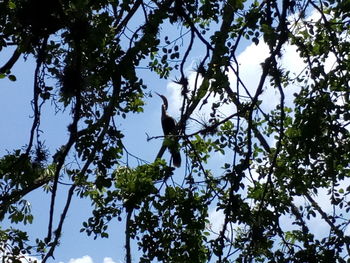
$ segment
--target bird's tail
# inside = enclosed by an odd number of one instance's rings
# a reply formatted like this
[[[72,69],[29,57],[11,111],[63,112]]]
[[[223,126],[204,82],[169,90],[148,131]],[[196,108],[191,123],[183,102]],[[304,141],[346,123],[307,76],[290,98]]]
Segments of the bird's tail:
[[[181,165],[181,156],[179,151],[178,150],[175,150],[171,151],[172,158],[173,164],[176,167],[180,167]]]
[[[172,157],[172,161],[174,166],[176,167],[180,167],[181,165],[181,164],[180,146],[177,139],[165,138],[164,143],[168,149]]]

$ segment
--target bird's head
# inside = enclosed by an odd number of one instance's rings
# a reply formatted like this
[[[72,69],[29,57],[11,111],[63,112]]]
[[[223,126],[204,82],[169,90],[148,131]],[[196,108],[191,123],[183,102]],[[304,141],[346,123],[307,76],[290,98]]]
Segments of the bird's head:
[[[163,101],[163,104],[166,111],[168,108],[168,103],[167,99],[164,95],[158,94],[160,93],[154,92],[159,96],[160,96]]]

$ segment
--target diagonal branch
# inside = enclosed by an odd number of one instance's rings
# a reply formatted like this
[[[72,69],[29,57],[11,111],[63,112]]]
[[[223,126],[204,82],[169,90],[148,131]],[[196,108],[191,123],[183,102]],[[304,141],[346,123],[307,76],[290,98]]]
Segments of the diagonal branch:
[[[113,116],[113,112],[116,107],[118,101],[121,85],[121,75],[116,66],[115,75],[112,76],[113,88],[113,92],[110,100],[107,106],[101,119],[104,120],[104,124],[102,130],[97,139],[95,143],[95,146],[91,152],[88,159],[79,174],[85,174],[91,164],[96,156],[96,154],[100,149],[101,146],[109,127],[109,124]],[[49,259],[47,258],[53,257],[54,250],[59,243],[59,241],[66,216],[71,203],[72,197],[74,193],[75,188],[78,186],[75,182],[69,190],[65,207],[61,215],[59,223],[57,229],[53,232],[55,233],[55,237],[52,243],[50,249],[43,259],[42,263],[44,263]]]
[[[12,191],[10,194],[8,194],[1,196],[0,201],[1,201],[0,206],[0,221],[1,221],[10,205],[18,201],[22,198],[27,194],[40,187],[52,180],[52,177],[42,177],[33,182],[31,185],[19,190]]]
[[[349,239],[347,238],[345,238],[344,232],[337,227],[332,221],[329,216],[325,213],[317,203],[311,196],[309,193],[305,193],[304,195],[311,204],[318,212],[325,221],[330,227],[333,232],[343,241],[346,246],[346,248],[349,255],[350,253],[350,246]]]
[[[69,127],[70,135],[67,143],[64,147],[59,150],[58,154],[56,171],[55,172],[50,206],[49,219],[48,231],[47,240],[51,240],[52,232],[53,220],[55,203],[58,183],[59,176],[62,168],[65,162],[65,160],[71,148],[74,144],[78,138],[78,132],[77,134],[78,127],[78,123],[81,117],[81,85],[82,84],[78,85],[75,97],[76,101],[75,102],[73,120]],[[81,73],[81,60],[82,52],[80,44],[78,40],[76,44],[76,49],[75,51],[77,55],[77,69],[80,75]]]
[[[121,29],[125,27],[129,21],[134,15],[142,3],[144,1],[140,0],[137,0],[126,16],[117,26],[115,31],[117,34],[120,33]],[[118,17],[117,20],[118,21],[122,18]],[[124,12],[119,13],[122,15],[123,13]]]
[[[11,70],[11,69],[18,60],[21,54],[21,51],[20,53],[19,48],[17,48],[14,52],[11,57],[6,63],[5,65],[0,68],[0,73],[5,73]]]

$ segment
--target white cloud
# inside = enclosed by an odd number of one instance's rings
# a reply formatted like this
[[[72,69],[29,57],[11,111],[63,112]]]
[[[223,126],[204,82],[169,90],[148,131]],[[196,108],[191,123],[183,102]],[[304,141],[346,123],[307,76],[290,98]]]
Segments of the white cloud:
[[[255,94],[259,84],[262,71],[261,65],[270,54],[268,46],[261,38],[258,45],[252,44],[246,47],[244,51],[237,56],[239,75],[240,79],[244,84],[249,93],[253,96]],[[299,56],[295,47],[290,45],[286,45],[280,63],[285,69],[290,71],[292,74],[297,75],[302,71],[305,66],[305,64]],[[181,86],[178,84],[170,82],[167,87],[167,94],[171,103],[169,103],[169,112],[173,117],[178,117],[180,113],[182,105]],[[269,87],[269,83],[265,81],[263,94],[258,98],[262,100],[261,108],[267,112],[273,109],[279,102],[279,94],[276,89]],[[207,104],[193,113],[194,117],[200,119],[204,115],[208,116],[211,110],[212,103],[219,101],[219,97],[210,96],[207,100]],[[193,71],[189,71],[188,78],[189,86],[190,90],[193,90],[197,79],[197,89],[202,82],[202,78],[197,76],[197,73]],[[224,117],[230,115],[236,111],[236,108],[234,104],[224,105],[220,110]],[[234,92],[237,90],[237,78],[233,71],[229,70],[227,74],[230,82],[231,88]],[[298,89],[295,87],[289,87],[285,91],[286,102],[291,102],[293,98],[293,93]],[[240,95],[248,96],[248,95],[244,88],[240,85],[239,89]],[[237,70],[236,65],[232,66]]]
[[[209,223],[207,226],[207,230],[208,230],[210,234],[209,239],[214,239],[218,238],[222,231],[223,230],[225,217],[223,210],[216,210],[216,208],[213,208],[209,210],[209,214],[208,219],[209,219]],[[230,223],[226,225],[225,236],[227,239],[231,240],[235,238],[237,230],[238,230],[240,226],[244,226],[237,223]]]
[[[103,261],[103,263],[115,263],[117,262],[113,261],[113,259],[109,257],[105,257]]]
[[[209,213],[209,224],[208,229],[214,233],[215,234],[219,234],[222,229],[224,222],[224,215],[223,210],[219,210],[217,211],[215,207],[214,209],[210,210]]]
[[[169,106],[168,111],[170,115],[175,117],[175,118],[179,117],[181,109],[180,111],[180,109],[182,105],[181,89],[181,85],[177,84],[173,82],[169,82],[167,86],[167,96],[169,99]]]
[[[94,263],[93,259],[90,256],[86,255],[80,258],[71,258],[68,263]],[[106,257],[103,259],[103,263],[117,263],[110,257]],[[63,263],[65,262],[61,262],[59,263]]]
[[[70,259],[68,263],[93,263],[93,261],[91,257],[86,255],[81,258],[74,259],[76,258],[74,258]]]
[[[258,45],[252,44],[246,47],[244,51],[237,56],[239,76],[250,94],[254,96],[259,83],[262,70],[261,65],[270,54],[268,46],[261,37]],[[279,62],[283,69],[290,72],[290,77],[296,77],[305,69],[306,64],[299,55],[296,46],[286,44],[282,51],[282,56]],[[182,105],[181,86],[173,82],[169,82],[167,86],[167,95],[169,98],[169,113],[177,119],[180,114]],[[259,98],[262,102],[261,109],[268,112],[276,107],[280,99],[279,91],[269,85],[268,81],[265,81],[263,94]],[[212,103],[217,102],[220,98],[209,96],[207,105],[202,107],[200,111],[198,109],[193,113],[193,117],[200,119],[204,115],[208,116],[210,112]],[[285,101],[286,106],[291,107],[294,99],[293,94],[298,91],[300,87],[293,85],[289,85],[284,89]],[[189,89],[193,91],[197,78],[197,89],[200,85],[203,79],[192,69],[187,69],[188,75]],[[330,53],[324,64],[326,73],[333,68],[336,60],[334,54]],[[220,110],[226,117],[235,112],[236,108],[234,105],[225,105]],[[237,79],[234,73],[230,70],[227,74],[233,91],[236,91]],[[316,21],[320,19],[320,12],[312,12],[307,20],[312,21]],[[299,22],[294,24],[294,30],[301,30],[306,26]],[[240,85],[240,95],[248,95]],[[290,22],[293,23],[293,17],[289,17]],[[235,64],[231,65],[236,68]]]
[[[245,85],[250,94],[254,96],[259,83],[262,71],[261,64],[270,54],[267,44],[261,39],[258,45],[252,44],[245,49],[242,53],[237,56],[237,60],[239,65],[239,76]],[[296,47],[288,44],[283,47],[281,58],[279,64],[284,70],[289,72],[291,78],[296,77],[305,70],[306,64],[299,55]],[[171,102],[169,106],[169,112],[173,117],[178,117],[180,113],[180,109],[182,105],[181,86],[174,83],[169,83],[167,87],[167,95]],[[266,112],[272,110],[279,102],[280,97],[279,91],[274,88],[270,87],[268,81],[264,85],[264,93],[258,98],[262,100],[261,108]],[[225,215],[222,210],[218,211],[214,208],[209,211],[209,224],[208,228],[215,233],[219,233],[222,229]],[[317,216],[308,222],[310,229],[317,237],[327,235],[329,227],[316,211]],[[326,189],[319,189],[318,195],[313,197],[325,213],[331,213],[333,208],[328,195]],[[300,89],[297,82],[295,85],[290,85],[283,89],[285,97],[285,102],[286,106],[292,107],[294,98],[293,94]],[[295,218],[288,215],[280,217],[280,222],[283,229],[288,231],[296,227],[293,224]],[[336,66],[336,58],[331,52],[324,62],[325,72],[328,72]],[[208,107],[203,107],[200,112],[195,112],[193,117],[198,117],[198,115],[208,115],[210,111],[210,104],[216,100],[212,95],[208,100]],[[193,71],[188,71],[189,88],[193,89],[197,73]],[[231,87],[235,92],[237,79],[232,71],[227,74],[231,83]],[[235,108],[230,105],[220,110],[227,116],[233,113]],[[301,197],[294,200],[296,206],[304,206],[310,203]],[[320,16],[317,12],[313,12],[307,20],[319,21]],[[198,83],[198,87],[202,80],[200,77]],[[215,234],[211,234],[211,238],[215,238]],[[247,95],[244,91],[240,95]],[[350,227],[346,232],[350,234]],[[246,185],[250,184],[247,180]],[[304,26],[300,24],[295,26]],[[241,88],[240,91],[245,90]],[[254,174],[252,175],[256,179]]]

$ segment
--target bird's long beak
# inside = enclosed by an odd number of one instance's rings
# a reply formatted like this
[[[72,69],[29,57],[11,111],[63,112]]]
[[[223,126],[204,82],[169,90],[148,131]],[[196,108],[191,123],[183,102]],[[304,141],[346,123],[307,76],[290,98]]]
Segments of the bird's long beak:
[[[160,93],[154,92],[159,96],[160,96],[163,101],[164,106],[165,104],[166,110],[168,107],[168,103],[167,99],[164,95],[158,94]]]

